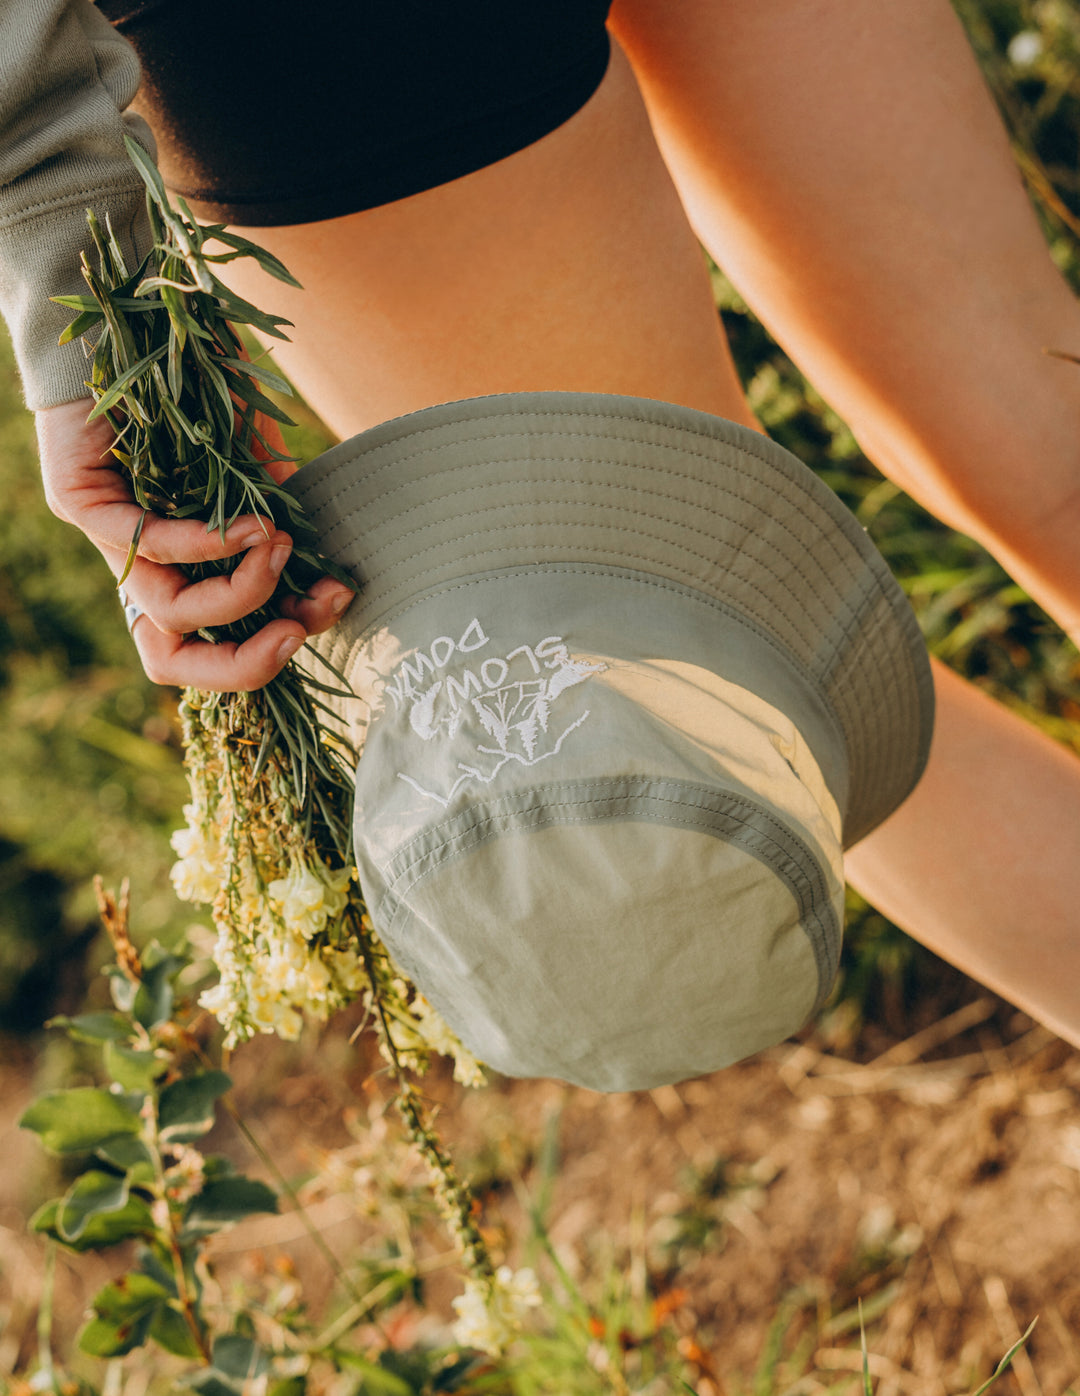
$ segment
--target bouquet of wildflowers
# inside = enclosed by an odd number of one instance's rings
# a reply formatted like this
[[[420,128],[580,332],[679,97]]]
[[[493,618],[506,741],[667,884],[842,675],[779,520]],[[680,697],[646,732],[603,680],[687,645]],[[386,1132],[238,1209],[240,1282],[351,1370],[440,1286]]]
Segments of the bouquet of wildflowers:
[[[476,1225],[473,1202],[432,1131],[407,1071],[423,1072],[432,1050],[454,1057],[456,1078],[474,1086],[484,1080],[477,1062],[388,958],[367,917],[351,856],[352,754],[322,722],[326,695],[348,696],[340,674],[306,672],[294,659],[263,689],[247,693],[183,692],[181,710],[190,792],[186,826],[174,836],[173,882],[180,898],[212,907],[220,980],[200,1000],[223,1023],[228,1047],[263,1032],[295,1039],[306,1016],[321,1021],[346,1003],[362,998],[397,1081],[397,1101],[409,1135],[431,1167],[435,1193],[470,1269],[463,1314],[473,1338],[508,1335],[520,1280],[496,1274]],[[297,284],[277,258],[222,226],[199,225],[182,199],[173,208],[155,165],[137,143],[127,144],[145,184],[154,247],[137,267],[128,267],[110,227],[87,213],[98,265],[82,258],[89,295],[55,298],[78,312],[61,342],[97,331],[88,386],[96,402],[90,418],[105,417],[117,432],[112,449],[142,509],[175,518],[197,517],[223,533],[240,514],[256,512],[289,532],[295,543],[274,597],[302,594],[320,572],[349,579],[317,550],[317,540],[294,498],[269,473],[265,462],[287,460],[264,436],[265,419],[290,421],[263,389],[289,393],[285,380],[247,358],[236,326],[247,324],[280,339],[287,321],[259,310],[233,293],[215,274],[214,264],[251,256],[274,278]],[[279,613],[275,599],[235,624],[199,632],[205,639],[243,642]],[[186,567],[193,581],[233,568],[237,558]],[[137,530],[127,562],[131,567],[139,543]]]

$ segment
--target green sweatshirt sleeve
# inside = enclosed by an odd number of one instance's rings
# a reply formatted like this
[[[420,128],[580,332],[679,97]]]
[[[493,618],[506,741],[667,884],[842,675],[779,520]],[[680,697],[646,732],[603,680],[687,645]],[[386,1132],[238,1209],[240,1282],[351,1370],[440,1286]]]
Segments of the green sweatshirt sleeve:
[[[107,213],[124,251],[134,261],[150,247],[143,186],[123,147],[123,135],[129,132],[154,155],[154,140],[144,121],[125,110],[137,91],[140,74],[135,52],[88,0],[0,0],[0,311],[10,327],[28,407],[36,409],[88,396],[86,354],[81,341],[59,347],[56,340],[73,313],[48,301],[50,295],[85,293],[78,255],[90,242],[84,213],[92,205],[103,219]]]

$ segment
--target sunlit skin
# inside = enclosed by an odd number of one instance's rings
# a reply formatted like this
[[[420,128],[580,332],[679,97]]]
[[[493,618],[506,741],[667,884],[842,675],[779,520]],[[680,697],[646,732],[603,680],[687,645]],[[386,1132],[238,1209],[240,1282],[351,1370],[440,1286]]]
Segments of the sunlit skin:
[[[483,171],[385,207],[315,224],[250,231],[285,262],[306,289],[294,292],[235,262],[228,270],[235,289],[296,323],[278,359],[314,407],[341,436],[436,402],[495,392],[560,389],[623,393],[674,401],[754,426],[719,327],[695,233],[780,341],[849,421],[878,466],[944,519],[981,539],[1062,625],[1080,630],[1080,368],[1045,355],[1046,346],[1080,353],[1080,313],[1049,259],[992,105],[947,0],[910,0],[903,5],[775,0],[740,7],[701,0],[616,0],[611,24],[620,44],[599,91],[575,117],[543,140]],[[939,720],[928,771],[907,804],[848,857],[852,881],[897,922],[1080,1045],[1079,859],[1070,832],[1080,828],[1080,762],[936,665]],[[338,584],[321,581],[296,612],[229,654],[181,642],[180,625],[240,612],[272,591],[272,539],[257,544],[225,593],[184,588],[169,565],[214,545],[183,524],[155,520],[127,589],[147,613],[134,632],[150,676],[209,687],[254,687],[278,668],[282,645],[332,623]],[[132,528],[115,483],[93,481],[97,451],[69,406],[40,414],[46,479],[54,507],[93,536],[117,572]]]

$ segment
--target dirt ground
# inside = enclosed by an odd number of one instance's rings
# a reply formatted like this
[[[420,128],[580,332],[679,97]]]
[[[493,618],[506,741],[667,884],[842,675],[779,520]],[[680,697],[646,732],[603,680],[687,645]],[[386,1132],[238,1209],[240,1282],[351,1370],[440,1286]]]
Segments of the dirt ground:
[[[558,1158],[547,1222],[556,1251],[587,1292],[591,1277],[615,1261],[642,1293],[659,1295],[704,1393],[748,1390],[772,1319],[789,1300],[785,1353],[809,1336],[809,1352],[781,1367],[782,1385],[813,1396],[845,1379],[859,1361],[852,1307],[863,1298],[878,1396],[935,1396],[972,1389],[1037,1314],[1038,1326],[1000,1390],[1008,1396],[1057,1396],[1080,1383],[1080,1055],[1011,1008],[971,987],[960,1007],[900,1039],[869,1028],[843,1056],[812,1035],[707,1078],[652,1092],[604,1097],[549,1082],[498,1082],[483,1092],[464,1092],[438,1074],[427,1088],[442,1104],[441,1126],[484,1189],[492,1240],[516,1262],[526,1226],[511,1182],[516,1173],[535,1194],[544,1150],[557,1142]],[[305,1048],[260,1043],[238,1054],[233,1065],[241,1103],[288,1171],[300,1172],[349,1142],[341,1112],[363,1113],[379,1087],[370,1060],[348,1046],[346,1023]],[[31,1095],[31,1064],[10,1055],[0,1078],[0,1375],[32,1349],[41,1251],[24,1229],[24,1214],[48,1185],[36,1143],[13,1125]],[[290,1253],[304,1275],[313,1262],[294,1215],[247,1222],[222,1242],[223,1260]],[[117,1266],[85,1256],[58,1265],[57,1312],[64,1327],[77,1322],[91,1293]],[[363,1232],[354,1203],[338,1196],[314,1202],[311,1215],[341,1256]],[[453,1284],[431,1289],[430,1304],[444,1312]]]

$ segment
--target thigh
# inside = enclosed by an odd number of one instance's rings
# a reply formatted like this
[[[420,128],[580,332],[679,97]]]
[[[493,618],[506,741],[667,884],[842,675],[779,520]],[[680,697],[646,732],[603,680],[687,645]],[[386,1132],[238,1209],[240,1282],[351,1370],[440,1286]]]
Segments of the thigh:
[[[251,230],[250,235],[281,257],[305,288],[296,292],[236,263],[227,269],[239,292],[293,320],[292,343],[274,349],[282,366],[335,432],[345,437],[387,418],[446,400],[516,390],[587,390],[665,399],[755,425],[746,407],[714,307],[704,260],[658,150],[631,71],[616,46],[607,75],[590,101],[563,125],[530,146],[480,171],[381,207],[309,224]]]

